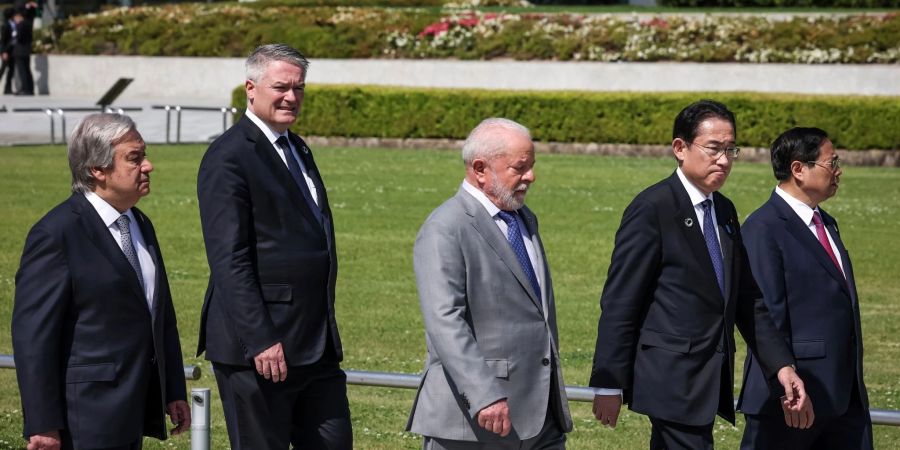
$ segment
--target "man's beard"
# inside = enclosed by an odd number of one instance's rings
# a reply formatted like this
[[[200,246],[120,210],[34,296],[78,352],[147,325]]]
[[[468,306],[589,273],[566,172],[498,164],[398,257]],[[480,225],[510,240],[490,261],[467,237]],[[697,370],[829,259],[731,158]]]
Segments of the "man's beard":
[[[486,189],[486,193],[500,202],[500,209],[508,211],[514,211],[519,209],[525,204],[525,195],[521,195],[521,199],[517,198],[515,194],[517,190],[519,190],[527,192],[528,184],[522,183],[514,189],[510,190],[497,183],[491,185]]]

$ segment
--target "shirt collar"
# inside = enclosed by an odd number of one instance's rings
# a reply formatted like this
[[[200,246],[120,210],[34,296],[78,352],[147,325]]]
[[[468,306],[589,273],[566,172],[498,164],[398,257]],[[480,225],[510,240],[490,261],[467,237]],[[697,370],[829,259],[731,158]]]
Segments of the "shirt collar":
[[[804,224],[808,225],[812,223],[814,212],[818,211],[818,208],[811,208],[806,204],[785,191],[778,186],[776,186],[775,193],[781,197],[794,211],[799,217]]]
[[[495,217],[500,210],[493,202],[491,202],[483,192],[472,185],[466,180],[464,179],[462,183],[462,188],[476,199],[487,211],[491,217]]]
[[[692,203],[695,207],[700,204],[704,201],[708,199],[712,201],[713,196],[711,192],[709,196],[704,196],[700,190],[691,182],[687,179],[680,167],[675,170],[681,182],[685,188],[687,192]]]
[[[86,192],[84,195],[98,213],[105,226],[108,228],[114,224],[122,213],[120,213],[100,196],[93,192]],[[135,219],[130,207],[124,214],[128,216],[131,222],[133,223]]]
[[[256,115],[247,107],[245,114],[264,134],[269,141],[274,146],[277,139],[282,136],[286,138],[290,141],[287,135],[287,132],[279,134],[271,128]]]

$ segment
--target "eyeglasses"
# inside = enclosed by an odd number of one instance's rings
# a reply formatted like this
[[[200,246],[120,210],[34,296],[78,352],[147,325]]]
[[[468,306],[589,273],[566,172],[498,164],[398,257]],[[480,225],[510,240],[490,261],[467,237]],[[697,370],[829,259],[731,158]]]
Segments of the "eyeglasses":
[[[824,168],[831,171],[835,171],[841,167],[842,162],[840,158],[834,158],[830,160],[825,162],[813,161],[807,161],[807,164],[813,164]]]
[[[695,145],[703,149],[704,153],[711,158],[718,160],[724,152],[725,156],[729,159],[736,159],[740,152],[740,147],[735,146],[721,147],[709,147],[692,142],[691,141],[690,145]]]

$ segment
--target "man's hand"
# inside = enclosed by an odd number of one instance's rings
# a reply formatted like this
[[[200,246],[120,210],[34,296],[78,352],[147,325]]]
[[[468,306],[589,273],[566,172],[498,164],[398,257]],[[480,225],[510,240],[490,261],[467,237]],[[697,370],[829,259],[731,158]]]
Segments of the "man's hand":
[[[479,425],[487,430],[500,435],[501,437],[505,437],[511,432],[511,422],[509,416],[509,411],[506,399],[502,399],[495,402],[478,412],[477,419]]]
[[[254,360],[257,372],[266,379],[275,382],[285,381],[287,374],[287,369],[282,344],[279,342],[254,357]]]
[[[61,441],[59,431],[55,430],[50,432],[41,433],[30,436],[29,441],[27,446],[27,450],[59,450],[61,446]]]
[[[785,394],[781,399],[782,407],[786,424],[790,427],[794,428],[807,429],[812,426],[814,419],[814,413],[812,403],[805,391],[804,384],[792,366],[786,366],[779,370],[777,377],[784,389]]]
[[[612,395],[595,395],[593,402],[593,412],[596,419],[603,425],[615,428],[617,423],[617,419],[620,412],[622,401],[621,395],[616,394]]]
[[[171,421],[174,426],[176,427],[170,430],[171,435],[177,435],[189,429],[191,424],[191,416],[190,409],[186,401],[182,400],[176,400],[168,404],[166,409]]]

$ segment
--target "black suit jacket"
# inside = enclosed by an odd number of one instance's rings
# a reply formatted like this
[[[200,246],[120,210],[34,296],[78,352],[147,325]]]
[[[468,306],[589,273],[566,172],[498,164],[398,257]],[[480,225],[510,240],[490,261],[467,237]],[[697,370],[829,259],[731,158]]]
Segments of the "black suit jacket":
[[[797,369],[813,402],[817,419],[826,419],[842,415],[847,410],[853,389],[857,390],[864,407],[868,408],[867,392],[863,380],[863,349],[858,300],[850,257],[841,240],[835,220],[821,209],[822,220],[839,250],[838,254],[847,276],[841,274],[817,239],[788,204],[774,192],[769,200],[749,217],[744,228],[745,241],[752,268],[774,322],[792,349],[797,362]],[[750,354],[745,363],[745,376],[738,407],[742,412],[753,414],[783,415],[778,400],[782,393],[770,387],[759,368],[759,362]]]
[[[209,146],[201,163],[198,178],[198,194],[202,227],[211,274],[202,313],[198,355],[205,350],[207,359],[219,363],[250,366],[254,356],[278,342],[283,344],[288,366],[308,365],[321,359],[330,344],[338,362],[343,356],[334,312],[334,294],[337,266],[333,227],[325,189],[311,154],[302,139],[291,133],[290,138],[315,182],[324,223],[318,221],[287,168],[261,130],[245,116]]]
[[[36,14],[36,9],[30,7],[25,9],[23,17],[25,19],[16,26],[17,33],[16,38],[12,40],[12,55],[20,57],[29,56],[32,54],[33,35],[33,24]]]
[[[0,53],[11,53],[13,41],[12,40],[12,28],[8,21],[4,19],[0,19],[1,23],[0,24]]]
[[[791,355],[772,324],[751,274],[744,250],[735,208],[727,198],[717,192],[713,196],[723,254],[726,299],[721,294],[702,233],[702,228],[689,197],[676,173],[668,178],[640,193],[626,209],[618,232],[606,283],[601,298],[601,313],[590,386],[623,389],[624,399],[634,411],[667,421],[696,426],[712,423],[716,413],[734,423],[733,394],[734,324],[738,327],[751,349],[759,353],[766,374],[771,377],[782,367],[793,363]]]
[[[94,208],[82,194],[77,193],[48,213],[31,230],[27,238],[16,280],[15,302],[12,320],[13,347],[24,418],[24,436],[64,428],[71,436],[75,448],[103,448],[128,444],[144,435],[166,439],[164,404],[186,398],[183,364],[175,316],[163,261],[153,227],[148,218],[136,208],[131,208],[157,269],[153,309],[149,308],[136,274]]]

